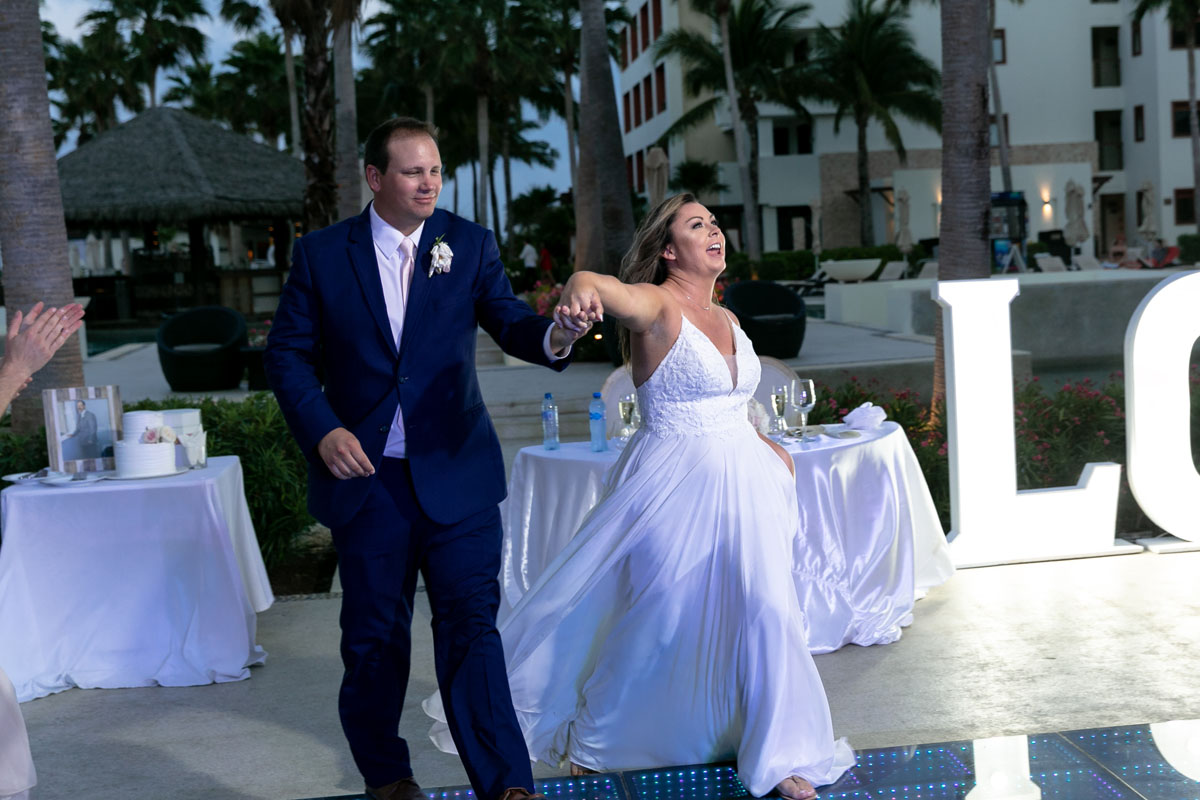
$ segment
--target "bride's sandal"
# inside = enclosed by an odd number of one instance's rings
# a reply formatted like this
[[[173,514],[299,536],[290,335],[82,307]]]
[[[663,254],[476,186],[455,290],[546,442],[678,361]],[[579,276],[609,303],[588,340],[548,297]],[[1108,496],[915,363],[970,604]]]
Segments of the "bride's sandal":
[[[570,776],[575,777],[598,774],[596,770],[589,769],[581,766],[573,762],[570,762]]]
[[[797,776],[790,776],[777,785],[776,792],[783,800],[810,800],[817,797],[817,792],[808,781]]]

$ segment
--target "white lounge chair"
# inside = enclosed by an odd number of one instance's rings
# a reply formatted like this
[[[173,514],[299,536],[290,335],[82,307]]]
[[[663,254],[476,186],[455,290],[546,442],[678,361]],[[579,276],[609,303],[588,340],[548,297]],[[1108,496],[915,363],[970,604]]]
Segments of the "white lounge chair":
[[[1035,256],[1037,265],[1041,272],[1064,272],[1068,270],[1060,257],[1046,254],[1038,254]]]
[[[918,279],[932,279],[936,280],[938,277],[938,262],[932,260],[924,262],[917,276]]]
[[[901,279],[905,277],[908,265],[906,261],[892,261],[885,264],[877,280],[882,281]]]
[[[1083,271],[1099,270],[1104,269],[1102,265],[1094,256],[1088,255],[1076,255],[1073,260],[1076,265]]]

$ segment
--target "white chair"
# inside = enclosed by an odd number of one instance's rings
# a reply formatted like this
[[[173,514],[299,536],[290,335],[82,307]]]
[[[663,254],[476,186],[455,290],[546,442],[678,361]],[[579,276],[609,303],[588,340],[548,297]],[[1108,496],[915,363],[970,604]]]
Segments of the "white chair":
[[[877,280],[881,281],[896,280],[904,278],[908,265],[906,261],[892,261],[886,263]]]
[[[614,437],[622,425],[619,410],[619,403],[622,397],[635,392],[633,379],[628,363],[613,370],[603,384],[601,391],[601,397],[605,404],[606,424],[606,435],[610,438]]]
[[[917,277],[919,279],[931,279],[936,280],[938,277],[938,262],[931,260],[924,263]]]
[[[1083,271],[1098,270],[1104,269],[1102,265],[1094,256],[1081,254],[1074,256],[1073,262]]]
[[[767,356],[760,356],[761,378],[753,396],[767,409],[769,415],[771,412],[771,391],[773,387],[779,385],[790,386],[791,381],[798,377],[796,372],[785,363],[775,358]]]
[[[1064,272],[1068,270],[1060,257],[1046,254],[1037,254],[1035,257],[1037,265],[1042,272]]]

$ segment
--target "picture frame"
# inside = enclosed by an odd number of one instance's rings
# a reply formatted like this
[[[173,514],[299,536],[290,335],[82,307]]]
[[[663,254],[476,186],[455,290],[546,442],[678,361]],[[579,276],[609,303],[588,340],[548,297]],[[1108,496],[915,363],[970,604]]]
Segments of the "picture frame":
[[[47,389],[42,392],[50,470],[67,473],[91,472],[115,469],[114,445],[122,436],[122,408],[119,385],[105,385]]]

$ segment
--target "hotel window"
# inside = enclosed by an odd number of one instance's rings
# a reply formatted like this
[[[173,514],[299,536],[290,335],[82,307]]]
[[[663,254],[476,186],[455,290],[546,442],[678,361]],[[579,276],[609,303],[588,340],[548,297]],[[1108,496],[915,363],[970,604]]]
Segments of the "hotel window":
[[[1172,136],[1175,138],[1185,138],[1190,137],[1190,129],[1188,103],[1185,101],[1172,102],[1171,110],[1172,116]]]
[[[1140,56],[1142,53],[1142,33],[1140,20],[1134,20],[1131,24],[1131,47],[1133,56]]]
[[[1006,37],[1004,29],[995,29],[993,35],[993,58],[995,64],[1007,64],[1006,53]]]
[[[1144,105],[1138,105],[1134,107],[1134,140],[1139,142],[1144,140],[1145,136]]]
[[[637,16],[633,15],[630,20],[628,28],[630,40],[630,53],[629,58],[631,63],[637,59],[639,52],[639,41]]]
[[[624,132],[628,133],[631,129],[631,120],[630,97],[628,92],[626,92],[623,97],[623,104]]]
[[[632,102],[633,110],[633,127],[639,127],[642,123],[642,109],[641,84],[635,84],[633,88]]]
[[[630,155],[626,157],[626,161],[627,183],[631,190],[634,184],[633,171],[634,166],[633,157]]]
[[[665,65],[659,64],[655,70],[655,92],[657,112],[661,113],[666,111],[667,106],[665,82]]]
[[[652,78],[648,74],[643,81],[642,86],[644,105],[644,116],[647,121],[654,116],[652,92]]]
[[[641,32],[641,43],[643,52],[648,49],[651,41],[650,37],[649,8],[647,3],[642,6],[639,12]]]
[[[644,156],[644,151],[638,151],[636,155],[636,165],[635,170],[637,182],[637,190],[639,193],[645,191]]]
[[[662,0],[652,0],[652,13],[653,35],[653,41],[656,41],[662,35]]]
[[[1174,191],[1175,225],[1191,225],[1196,223],[1196,217],[1194,188],[1181,188]]]
[[[628,58],[629,54],[628,49],[628,26],[620,33],[620,45],[619,49],[620,67],[623,70],[627,68],[628,64]]]
[[[1119,50],[1119,27],[1093,27],[1091,31],[1093,68],[1093,87],[1115,87],[1121,85],[1121,76]]]
[[[1186,28],[1183,26],[1172,25],[1170,31],[1170,49],[1186,49]],[[1194,24],[1194,33],[1196,42],[1200,45],[1200,18]]]

